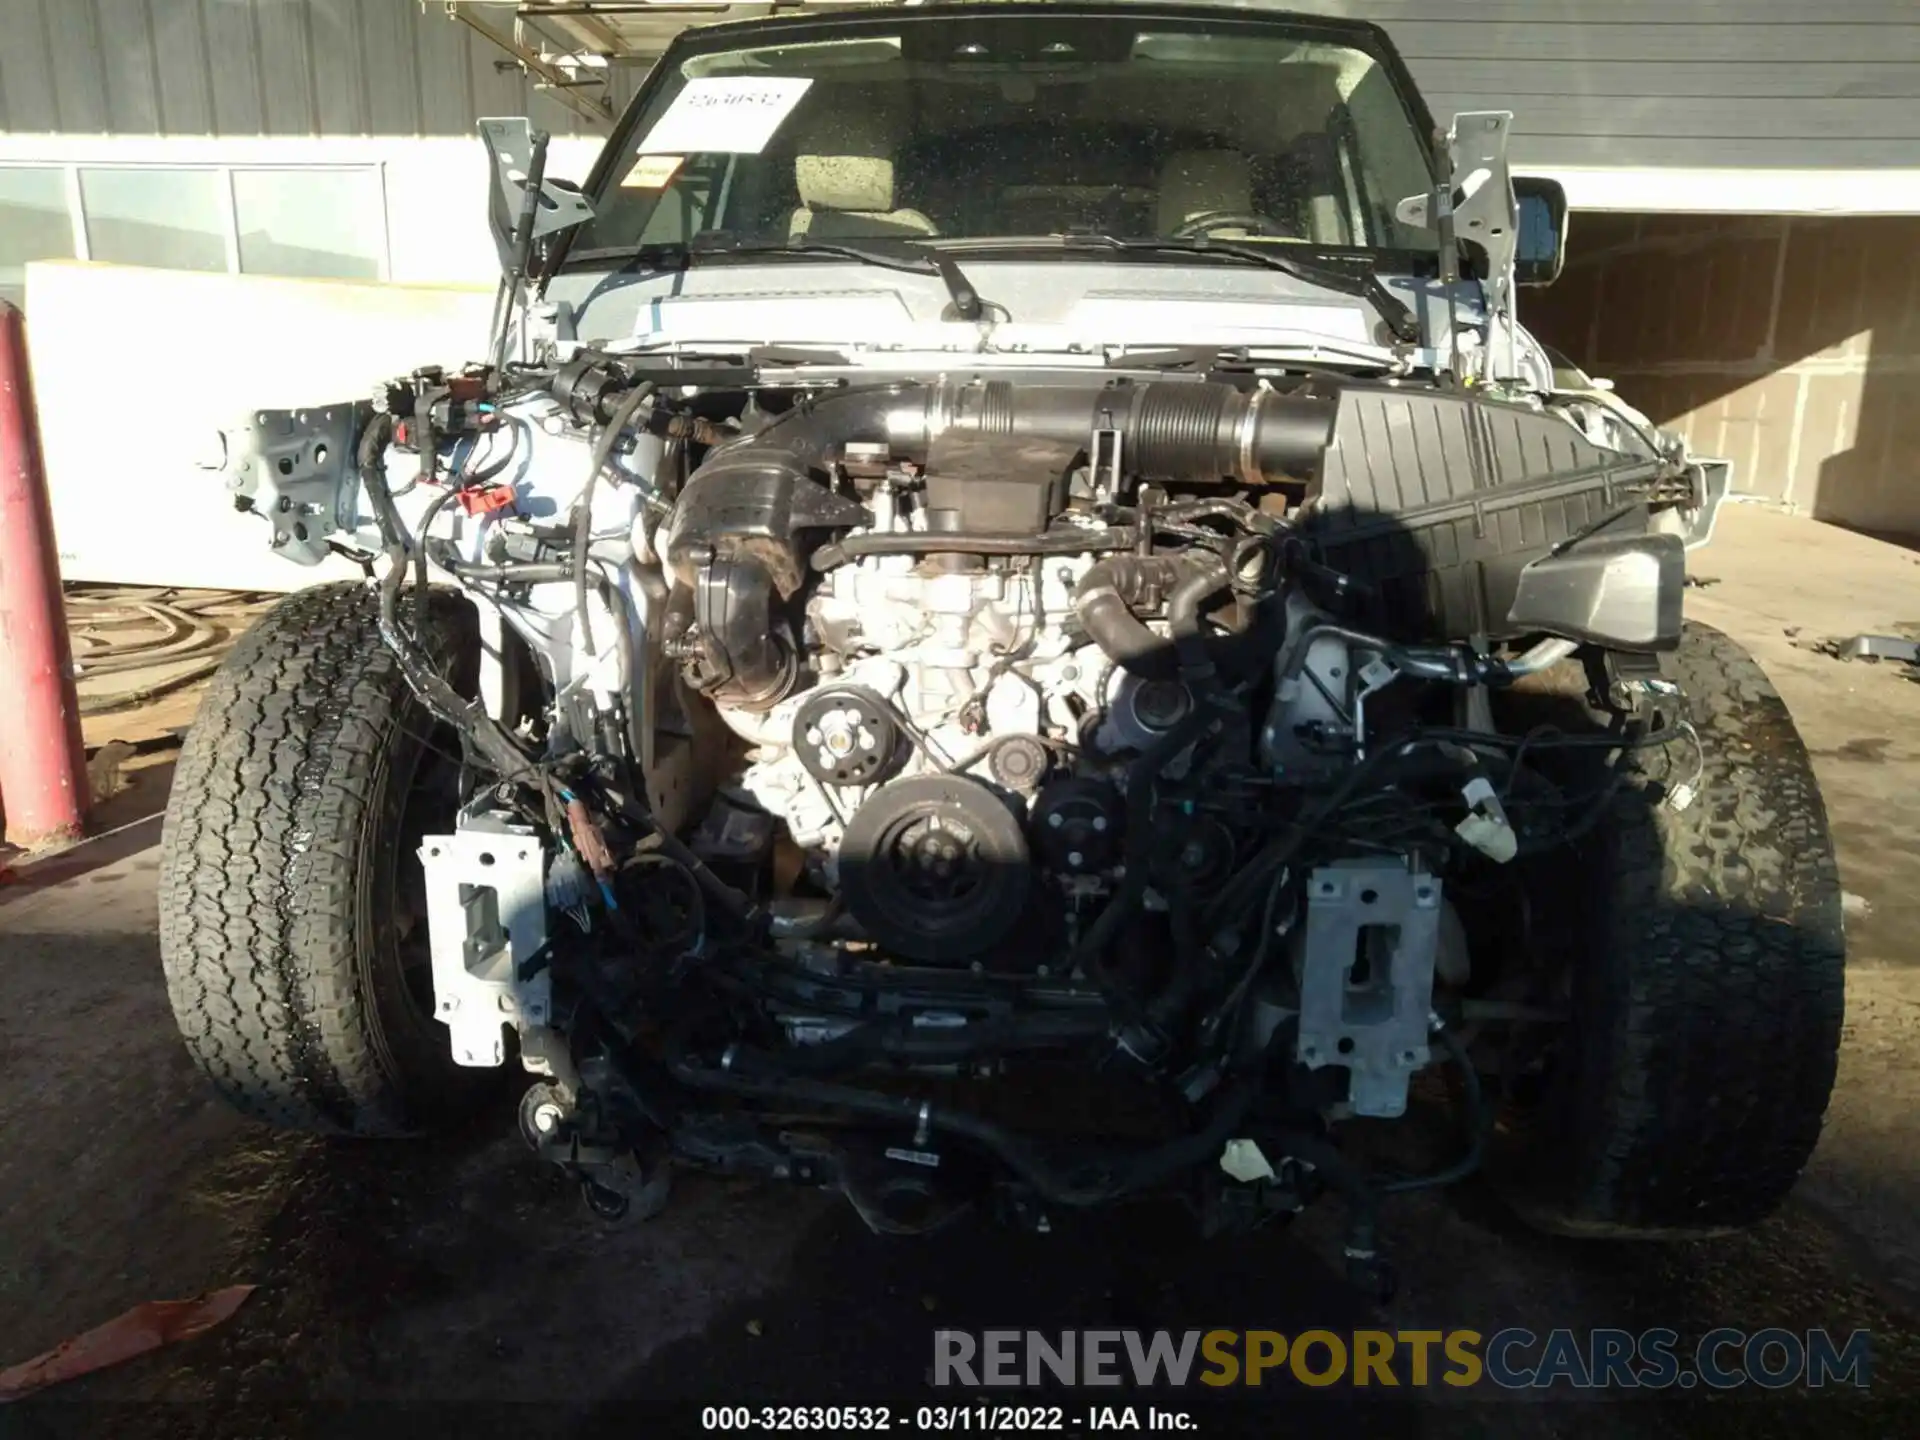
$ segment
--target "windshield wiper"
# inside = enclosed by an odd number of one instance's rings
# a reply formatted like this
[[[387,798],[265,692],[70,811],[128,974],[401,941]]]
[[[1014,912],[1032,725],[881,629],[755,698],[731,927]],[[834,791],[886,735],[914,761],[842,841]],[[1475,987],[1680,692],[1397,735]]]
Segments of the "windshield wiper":
[[[1130,252],[1165,253],[1228,257],[1285,273],[1295,278],[1370,301],[1397,339],[1410,343],[1420,339],[1420,328],[1414,311],[1380,281],[1369,265],[1363,272],[1334,263],[1308,261],[1255,245],[1198,237],[1150,237],[1126,238],[1100,233],[1076,233],[1053,237],[1064,248],[1083,248]]]
[[[985,304],[954,260],[908,238],[873,241],[845,240],[826,241],[801,239],[784,242],[755,242],[716,237],[707,241],[698,237],[685,249],[690,257],[713,255],[771,257],[786,255],[810,255],[843,258],[899,272],[938,275],[947,289],[958,317],[971,322],[981,317]]]
[[[661,265],[678,268],[703,258],[741,256],[759,258],[808,255],[841,258],[902,272],[938,276],[946,287],[958,317],[971,322],[980,318],[986,305],[954,260],[913,239],[747,241],[716,232],[685,242],[654,242],[631,246],[597,247],[567,255],[570,268],[618,256],[624,261],[623,269],[639,265]]]

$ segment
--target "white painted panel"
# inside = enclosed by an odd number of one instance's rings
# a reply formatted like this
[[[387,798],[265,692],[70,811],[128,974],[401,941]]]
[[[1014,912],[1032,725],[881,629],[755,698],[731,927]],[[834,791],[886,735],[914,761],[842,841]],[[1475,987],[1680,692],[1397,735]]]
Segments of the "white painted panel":
[[[1847,170],[1835,168],[1796,170],[1742,169],[1685,169],[1663,170],[1562,167],[1551,172],[1566,186],[1570,204],[1577,210],[1682,213],[1830,215],[1877,215],[1920,214],[1920,167],[1903,170]]]
[[[288,408],[365,396],[375,381],[429,363],[463,364],[483,349],[492,297],[490,291],[165,272],[67,261],[28,265],[28,337],[62,573],[68,580],[280,590],[359,573],[342,561],[309,569],[292,565],[268,551],[266,523],[235,511],[218,478],[198,465],[218,455],[217,429],[253,408]],[[118,364],[149,381],[119,388],[113,397],[115,445],[101,444],[100,354],[109,339]]]

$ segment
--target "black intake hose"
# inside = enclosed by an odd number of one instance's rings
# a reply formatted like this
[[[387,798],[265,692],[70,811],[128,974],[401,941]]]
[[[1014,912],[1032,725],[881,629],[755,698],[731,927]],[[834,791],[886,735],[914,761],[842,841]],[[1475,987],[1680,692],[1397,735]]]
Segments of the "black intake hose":
[[[1334,401],[1203,381],[1020,386],[1008,381],[933,385],[920,392],[917,411],[900,395],[888,415],[888,436],[898,453],[937,464],[943,451],[961,452],[977,466],[975,451],[996,441],[1051,442],[1070,456],[1087,448],[1094,431],[1118,432],[1122,468],[1128,475],[1195,483],[1232,476],[1253,487],[1305,472],[1318,461],[1330,435]],[[1019,455],[1009,449],[1005,460],[1011,470]]]
[[[1193,550],[1174,555],[1119,555],[1095,563],[1075,588],[1074,609],[1083,627],[1105,655],[1130,673],[1147,680],[1204,679],[1215,667],[1201,628],[1204,602],[1229,587],[1230,575],[1225,561],[1208,551]],[[1155,633],[1134,611],[1156,593],[1166,597],[1172,641]]]
[[[1183,567],[1175,556],[1114,556],[1095,563],[1075,588],[1074,609],[1083,627],[1108,658],[1142,679],[1167,680],[1177,678],[1179,667],[1174,653],[1165,638],[1155,633],[1135,613],[1135,607],[1146,604],[1150,591],[1167,592],[1179,582]]]

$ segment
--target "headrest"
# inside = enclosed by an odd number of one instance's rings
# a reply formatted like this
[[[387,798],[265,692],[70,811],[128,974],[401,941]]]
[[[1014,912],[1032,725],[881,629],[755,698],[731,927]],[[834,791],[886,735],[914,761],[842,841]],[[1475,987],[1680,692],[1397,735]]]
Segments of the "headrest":
[[[878,116],[867,106],[844,105],[836,112],[816,115],[796,142],[795,183],[803,208],[839,211],[886,212],[894,208],[894,167],[892,137]]]

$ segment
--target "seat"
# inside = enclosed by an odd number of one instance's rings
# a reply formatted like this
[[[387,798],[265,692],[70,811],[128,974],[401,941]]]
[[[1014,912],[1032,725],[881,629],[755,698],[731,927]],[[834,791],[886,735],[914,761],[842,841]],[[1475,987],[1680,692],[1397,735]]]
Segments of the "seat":
[[[1251,168],[1247,156],[1237,150],[1215,149],[1171,152],[1161,167],[1158,192],[1157,233],[1171,236],[1184,225],[1204,215],[1215,213],[1247,214],[1253,211]],[[1247,235],[1245,230],[1223,229],[1212,233],[1222,238]]]
[[[801,205],[792,214],[789,229],[790,240],[930,236],[939,233],[933,222],[921,211],[894,207],[895,171],[892,139],[879,114],[869,106],[844,104],[834,111],[817,114],[795,143],[795,182]]]
[[[1161,169],[1158,202],[1158,232],[1173,235],[1183,225],[1208,213],[1263,214],[1282,231],[1261,238],[1348,244],[1348,227],[1338,194],[1338,172],[1331,145],[1323,135],[1303,135],[1278,160],[1276,181],[1268,186],[1264,209],[1254,201],[1252,165],[1245,153],[1223,149],[1178,151],[1170,154]],[[1245,238],[1251,233],[1243,228],[1225,227],[1207,232],[1216,239]]]

